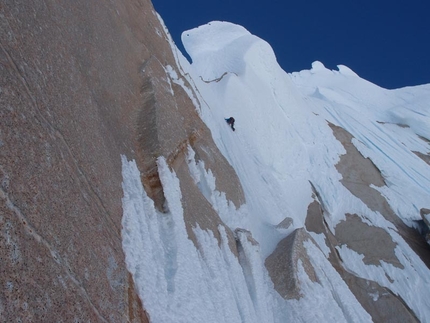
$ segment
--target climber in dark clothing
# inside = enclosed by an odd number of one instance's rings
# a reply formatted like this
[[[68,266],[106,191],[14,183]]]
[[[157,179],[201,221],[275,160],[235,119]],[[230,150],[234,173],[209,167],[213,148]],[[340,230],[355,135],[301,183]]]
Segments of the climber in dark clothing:
[[[231,126],[232,130],[235,131],[234,125],[235,119],[233,117],[229,117],[231,118],[225,119],[227,123]]]

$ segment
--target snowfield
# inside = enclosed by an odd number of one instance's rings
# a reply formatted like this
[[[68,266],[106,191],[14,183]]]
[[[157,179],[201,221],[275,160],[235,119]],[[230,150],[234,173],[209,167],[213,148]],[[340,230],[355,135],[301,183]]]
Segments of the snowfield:
[[[420,208],[430,208],[430,167],[415,153],[430,154],[430,120],[430,85],[387,90],[362,79],[347,67],[340,65],[338,71],[327,70],[321,62],[314,62],[311,69],[290,74],[281,69],[269,44],[237,25],[216,21],[182,33],[185,48],[192,59],[191,65],[170,41],[184,75],[179,75],[169,66],[165,67],[172,81],[185,88],[201,117],[211,131],[215,143],[236,171],[245,192],[246,203],[237,209],[215,187],[215,177],[201,162],[197,163],[192,148],[188,149],[188,166],[195,182],[229,229],[243,228],[250,231],[260,246],[254,246],[244,236],[240,240],[245,248],[238,260],[228,248],[225,230],[219,226],[222,242],[220,247],[212,232],[195,228],[199,249],[188,238],[184,223],[179,181],[161,156],[157,165],[170,212],[160,215],[142,187],[139,172],[134,162],[123,159],[123,245],[128,269],[132,274],[140,296],[152,322],[372,322],[371,318],[327,259],[329,254],[324,235],[312,234],[317,245],[308,240],[306,248],[320,282],[312,282],[300,265],[299,272],[303,297],[298,300],[285,300],[275,290],[264,263],[280,241],[295,229],[304,227],[308,206],[313,200],[312,184],[318,192],[325,209],[325,220],[333,233],[348,212],[360,215],[365,223],[385,230],[396,244],[395,253],[403,268],[382,261],[380,266],[366,264],[361,255],[344,245],[338,248],[345,268],[356,276],[377,282],[402,298],[421,322],[430,322],[430,271],[388,221],[378,211],[373,211],[340,183],[342,176],[335,167],[346,150],[334,135],[328,122],[343,128],[354,136],[353,144],[363,156],[370,158],[383,175],[386,186],[375,187],[387,200],[393,210],[410,226],[420,219]],[[223,119],[232,116],[236,119],[236,132],[232,131]],[[282,229],[275,227],[287,217],[293,219],[290,227]],[[187,88],[181,78],[187,78],[193,88]]]

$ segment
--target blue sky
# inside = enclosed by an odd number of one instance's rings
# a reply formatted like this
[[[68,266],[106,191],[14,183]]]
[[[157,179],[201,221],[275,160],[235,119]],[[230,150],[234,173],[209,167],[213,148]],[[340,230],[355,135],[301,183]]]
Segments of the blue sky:
[[[162,0],[152,0],[156,11],[161,15],[179,48],[183,51],[180,36],[182,32],[213,20],[222,20],[242,25],[251,32],[270,43],[282,68],[288,72],[292,72],[310,68],[312,62],[316,60],[323,62],[326,67],[333,69],[340,63],[349,67],[362,77],[385,88],[391,88],[430,83],[430,0],[372,0],[357,1],[347,0],[320,1],[316,0],[269,0],[265,1],[219,0],[215,1],[195,0],[170,1]]]

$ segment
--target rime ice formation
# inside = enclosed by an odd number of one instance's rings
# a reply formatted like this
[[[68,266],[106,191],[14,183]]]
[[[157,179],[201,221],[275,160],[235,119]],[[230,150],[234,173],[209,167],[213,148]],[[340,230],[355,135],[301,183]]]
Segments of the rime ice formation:
[[[158,213],[139,184],[139,173],[132,162],[123,160],[124,192],[123,247],[140,294],[153,321],[198,322],[283,322],[287,321],[320,322],[368,322],[375,320],[425,321],[429,318],[430,298],[429,247],[414,228],[421,219],[420,210],[430,207],[430,166],[416,154],[429,155],[430,85],[386,90],[362,79],[348,67],[340,65],[338,71],[327,70],[321,62],[314,62],[310,70],[289,74],[280,69],[270,45],[237,25],[216,21],[182,33],[182,41],[192,60],[190,65],[171,43],[183,75],[170,73],[171,81],[185,88],[201,118],[209,128],[216,145],[237,173],[245,195],[246,202],[236,208],[215,185],[216,179],[211,170],[188,149],[188,167],[195,184],[228,228],[235,232],[237,256],[226,245],[225,228],[218,227],[222,242],[215,242],[212,232],[193,227],[198,243],[192,244],[185,233],[181,204],[181,192],[175,173],[167,169],[164,160],[159,161],[158,167],[169,210],[166,214]],[[230,116],[236,118],[236,131],[232,132],[223,119]]]

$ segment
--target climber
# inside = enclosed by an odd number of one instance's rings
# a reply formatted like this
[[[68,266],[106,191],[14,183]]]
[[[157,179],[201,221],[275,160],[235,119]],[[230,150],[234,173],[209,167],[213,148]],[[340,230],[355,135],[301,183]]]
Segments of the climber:
[[[231,118],[225,119],[227,123],[231,126],[232,130],[235,131],[234,125],[235,119],[233,117],[229,117]]]

